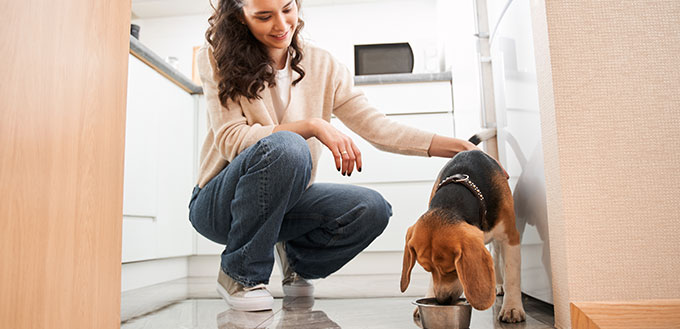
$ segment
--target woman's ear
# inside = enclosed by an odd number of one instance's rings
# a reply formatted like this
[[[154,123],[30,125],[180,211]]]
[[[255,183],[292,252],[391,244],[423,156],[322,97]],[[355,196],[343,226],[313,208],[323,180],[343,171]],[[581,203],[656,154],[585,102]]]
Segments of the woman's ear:
[[[496,298],[495,283],[495,277],[493,261],[489,252],[484,246],[483,241],[475,237],[464,234],[461,238],[460,249],[454,251],[454,257],[456,269],[467,299],[471,306],[479,310],[484,310],[490,308],[494,303]]]
[[[408,228],[406,236],[405,243],[403,259],[403,263],[400,286],[401,292],[405,292],[410,282],[410,278],[412,270],[415,264],[416,258],[416,254],[414,249],[410,247],[409,242],[413,234],[414,226]]]

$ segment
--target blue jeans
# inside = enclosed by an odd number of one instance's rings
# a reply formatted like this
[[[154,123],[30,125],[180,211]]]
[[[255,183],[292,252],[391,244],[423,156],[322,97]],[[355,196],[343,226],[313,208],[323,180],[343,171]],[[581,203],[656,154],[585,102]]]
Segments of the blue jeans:
[[[290,132],[278,132],[262,139],[242,152],[223,170],[202,188],[195,187],[190,202],[190,221],[198,233],[215,242],[226,246],[221,256],[221,268],[229,276],[246,287],[268,282],[274,263],[274,245],[280,241],[284,241],[289,264],[295,272],[307,279],[323,278],[338,270],[364,249],[383,232],[392,213],[390,204],[377,192],[366,188],[351,185],[316,183],[307,188],[311,175],[312,161],[307,143],[300,135]]]

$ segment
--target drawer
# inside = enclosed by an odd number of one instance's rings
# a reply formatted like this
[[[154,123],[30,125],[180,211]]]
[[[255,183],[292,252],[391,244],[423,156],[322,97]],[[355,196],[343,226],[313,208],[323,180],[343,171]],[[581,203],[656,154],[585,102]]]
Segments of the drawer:
[[[316,181],[322,182],[362,184],[371,183],[425,181],[434,180],[440,169],[449,160],[445,158],[409,156],[380,151],[351,131],[337,119],[332,119],[331,123],[344,133],[351,137],[362,153],[363,165],[362,172],[354,171],[351,177],[343,176],[337,171],[332,154],[325,146],[322,150],[322,154],[318,163]],[[445,136],[454,136],[453,127],[453,115],[449,112],[439,114],[399,115],[389,117],[398,122]]]
[[[451,112],[453,108],[452,87],[450,81],[435,81],[431,82],[405,83],[373,85],[365,85],[355,86],[364,92],[369,102],[374,105],[382,112],[388,114],[432,113],[433,112]]]

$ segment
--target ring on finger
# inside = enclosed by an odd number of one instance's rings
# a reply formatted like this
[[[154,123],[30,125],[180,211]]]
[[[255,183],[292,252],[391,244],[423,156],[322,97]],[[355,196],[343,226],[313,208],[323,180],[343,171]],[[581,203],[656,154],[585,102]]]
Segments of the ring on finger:
[[[347,154],[349,153],[345,150],[346,151],[342,151],[341,154]]]

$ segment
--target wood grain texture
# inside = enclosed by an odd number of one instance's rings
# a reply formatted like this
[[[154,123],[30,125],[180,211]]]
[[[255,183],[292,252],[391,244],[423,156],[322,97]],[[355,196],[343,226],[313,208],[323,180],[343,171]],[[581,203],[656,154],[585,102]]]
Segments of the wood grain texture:
[[[0,30],[0,74],[4,81],[0,94],[0,192],[3,197],[0,209],[0,328],[118,328],[120,307],[120,267],[125,116],[130,9],[130,1],[68,0],[64,1],[8,0],[0,4],[0,19],[6,26]]]
[[[602,329],[615,328],[620,329],[631,328],[646,328],[650,329],[657,328],[661,329],[680,328],[680,299],[673,299],[669,300],[652,300],[609,302],[579,302],[571,303],[571,318],[572,328],[577,329]]]

